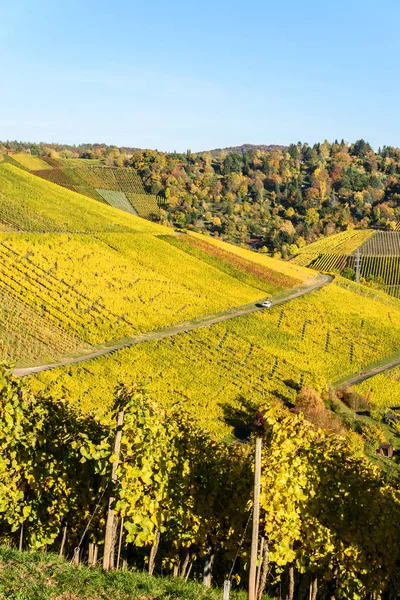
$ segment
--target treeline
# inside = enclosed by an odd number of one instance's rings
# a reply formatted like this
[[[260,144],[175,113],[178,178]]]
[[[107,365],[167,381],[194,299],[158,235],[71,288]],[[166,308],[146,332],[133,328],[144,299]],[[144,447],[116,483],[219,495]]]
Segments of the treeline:
[[[74,159],[79,158],[100,160],[106,162],[111,166],[128,166],[128,161],[132,157],[133,153],[140,150],[139,148],[129,147],[123,147],[119,148],[113,145],[97,143],[86,143],[75,145],[51,143],[38,143],[24,142],[15,140],[11,141],[7,140],[0,143],[0,155],[8,152],[13,153],[28,153],[34,156],[43,157]]]
[[[195,579],[202,577],[207,586],[213,581],[221,584],[231,570],[231,579],[245,586],[248,572],[251,521],[254,435],[263,437],[261,496],[260,593],[281,590],[289,600],[307,598],[397,598],[400,591],[398,529],[400,514],[400,491],[384,482],[380,475],[348,438],[313,427],[301,414],[293,414],[274,403],[261,408],[254,422],[254,432],[247,443],[228,444],[213,440],[208,433],[198,428],[179,406],[170,409],[150,399],[142,388],[128,389],[122,386],[116,390],[114,407],[108,417],[84,414],[63,400],[33,395],[28,388],[2,368],[0,377],[0,527],[2,539],[26,549],[61,549],[68,557],[93,562],[102,555],[108,500],[110,495],[115,497],[109,566],[114,567],[118,556],[130,567]],[[110,472],[117,459],[114,448],[117,414],[121,423],[118,467],[115,485],[110,484]]]
[[[197,231],[207,231],[233,242],[242,243],[287,257],[294,255],[307,243],[315,241],[318,237],[354,227],[362,228],[375,227],[391,229],[400,218],[400,151],[393,148],[384,148],[375,153],[367,143],[361,140],[352,145],[342,142],[317,144],[312,147],[306,144],[291,145],[287,148],[268,152],[222,153],[218,158],[207,155],[169,155],[148,151],[134,153],[131,163],[141,175],[148,190],[165,197],[166,201],[165,210],[160,212],[160,220]]]

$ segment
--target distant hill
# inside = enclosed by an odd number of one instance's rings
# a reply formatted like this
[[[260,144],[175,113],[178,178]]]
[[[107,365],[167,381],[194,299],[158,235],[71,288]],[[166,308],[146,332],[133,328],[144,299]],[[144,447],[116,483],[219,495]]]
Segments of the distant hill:
[[[215,149],[207,151],[198,152],[197,155],[202,155],[209,152],[213,156],[219,156],[223,152],[232,153],[238,153],[243,154],[251,150],[255,151],[270,152],[283,150],[286,147],[283,145],[277,145],[273,144],[269,145],[258,144],[260,145],[250,144],[243,144],[239,146],[228,147]]]

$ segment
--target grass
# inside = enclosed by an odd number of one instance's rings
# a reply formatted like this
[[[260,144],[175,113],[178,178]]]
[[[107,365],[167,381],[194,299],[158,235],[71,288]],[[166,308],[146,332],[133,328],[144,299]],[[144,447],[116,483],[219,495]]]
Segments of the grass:
[[[121,571],[105,573],[98,569],[91,569],[85,566],[73,567],[66,561],[58,558],[55,554],[19,552],[11,548],[0,547],[0,600],[107,600],[111,599],[116,600],[221,600],[223,591],[219,589],[206,589],[199,583],[170,578],[150,577],[145,573],[132,571]],[[231,600],[244,600],[247,596],[245,592],[232,592]]]

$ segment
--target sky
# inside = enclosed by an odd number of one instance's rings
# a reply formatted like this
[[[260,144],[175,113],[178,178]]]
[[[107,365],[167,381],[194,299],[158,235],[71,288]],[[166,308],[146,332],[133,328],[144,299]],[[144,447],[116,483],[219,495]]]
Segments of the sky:
[[[151,1],[69,0],[63,3],[46,0],[0,0],[0,139],[76,144],[94,142],[171,151],[197,151],[243,144],[283,144],[341,139],[353,141],[364,137],[376,148],[385,145],[400,146],[400,79],[398,31],[400,4],[397,0],[337,0],[333,2],[298,0],[239,2],[235,0],[201,1]]]

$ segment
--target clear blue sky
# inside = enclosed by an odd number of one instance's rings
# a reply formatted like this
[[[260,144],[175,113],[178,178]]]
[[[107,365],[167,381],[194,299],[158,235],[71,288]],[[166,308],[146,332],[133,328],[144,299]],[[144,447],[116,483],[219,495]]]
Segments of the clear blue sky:
[[[400,98],[399,37],[400,5],[397,1],[343,0],[327,3],[320,0],[257,1],[252,3],[222,0],[201,2],[70,0],[63,2],[44,0],[0,0],[0,139],[73,143],[94,142],[181,151],[189,148],[195,151],[245,143],[282,143],[365,138],[376,148],[382,144],[400,146]]]

